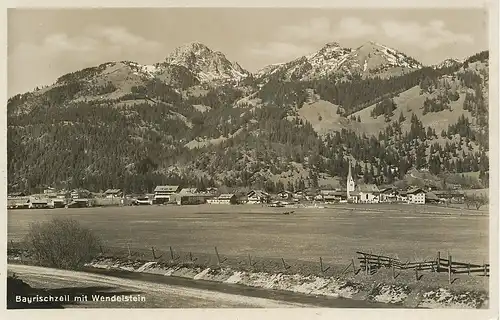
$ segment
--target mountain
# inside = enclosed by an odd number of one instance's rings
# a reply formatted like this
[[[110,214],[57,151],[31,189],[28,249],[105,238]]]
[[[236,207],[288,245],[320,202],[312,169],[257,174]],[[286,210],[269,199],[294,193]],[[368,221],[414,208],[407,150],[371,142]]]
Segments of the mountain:
[[[131,61],[109,62],[61,76],[53,85],[11,97],[7,104],[8,126],[8,190],[34,191],[46,185],[70,188],[79,187],[97,190],[115,187],[138,192],[149,191],[156,185],[170,183],[186,185],[265,188],[269,190],[339,185],[344,181],[349,158],[355,162],[354,174],[365,183],[389,184],[403,180],[410,169],[426,170],[440,179],[458,179],[468,187],[488,185],[488,52],[482,52],[467,59],[462,65],[438,69],[425,67],[397,51],[372,43],[352,50],[331,42],[315,54],[286,63],[270,66],[254,76],[219,54],[200,44],[192,43],[177,49],[162,62],[152,65],[142,65]],[[461,173],[475,173],[474,179],[461,178]],[[329,69],[335,76],[328,76]]]
[[[447,68],[451,68],[455,67],[460,66],[463,64],[464,60],[457,59],[453,58],[448,58],[437,64],[432,66],[433,68],[438,69]]]
[[[159,66],[164,67],[170,65],[182,66],[191,71],[200,82],[208,82],[220,80],[238,82],[248,77],[250,73],[242,68],[238,63],[229,61],[224,54],[218,51],[213,51],[204,44],[193,42],[176,48]]]
[[[256,77],[263,80],[264,82],[271,78],[289,81],[294,81],[298,80],[303,81],[325,78],[331,76],[352,76],[357,75],[363,77],[385,77],[396,76],[422,68],[422,64],[410,57],[398,51],[374,42],[369,42],[355,49],[345,48],[341,47],[338,43],[333,42],[327,44],[318,51],[307,56],[301,57],[287,63],[279,64],[268,66],[258,71]]]

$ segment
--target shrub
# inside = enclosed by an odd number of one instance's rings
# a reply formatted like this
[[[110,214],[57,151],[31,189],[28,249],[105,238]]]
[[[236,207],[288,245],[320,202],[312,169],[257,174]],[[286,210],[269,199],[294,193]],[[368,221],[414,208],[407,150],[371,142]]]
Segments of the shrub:
[[[488,197],[485,195],[478,195],[472,194],[470,195],[465,195],[465,196],[464,200],[467,207],[469,209],[471,205],[475,206],[476,210],[479,210],[480,208],[481,207],[487,204],[488,204]]]
[[[34,256],[39,259],[40,263],[47,266],[64,269],[78,269],[98,255],[100,247],[100,240],[93,234],[91,230],[82,226],[76,221],[72,219],[64,219],[57,218],[42,223],[38,222],[31,224],[30,228],[25,240],[27,248]]]

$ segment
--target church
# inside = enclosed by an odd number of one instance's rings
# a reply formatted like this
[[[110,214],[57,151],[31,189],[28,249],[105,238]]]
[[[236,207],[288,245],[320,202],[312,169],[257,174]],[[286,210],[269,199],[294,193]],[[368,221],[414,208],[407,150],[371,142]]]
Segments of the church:
[[[349,161],[349,166],[346,184],[347,192],[347,201],[354,203],[380,203],[380,191],[376,185],[372,184],[364,184],[356,186],[356,184],[352,176],[351,165],[351,161]]]

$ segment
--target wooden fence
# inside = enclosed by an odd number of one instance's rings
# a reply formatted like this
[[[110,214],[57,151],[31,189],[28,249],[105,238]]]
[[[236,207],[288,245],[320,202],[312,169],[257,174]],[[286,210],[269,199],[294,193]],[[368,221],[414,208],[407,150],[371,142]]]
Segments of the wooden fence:
[[[403,262],[396,258],[357,251],[357,258],[360,264],[361,270],[365,271],[366,274],[372,274],[381,268],[392,268],[393,279],[396,277],[395,270],[406,270],[411,269],[415,270],[417,280],[419,279],[419,275],[418,271],[430,271],[438,273],[443,272],[447,272],[449,277],[449,282],[452,283],[452,274],[478,274],[487,277],[490,275],[490,265],[488,264],[479,265],[466,262],[462,262],[454,261],[451,255],[449,253],[447,259],[441,257],[440,251],[438,252],[435,260],[410,262],[410,261]]]

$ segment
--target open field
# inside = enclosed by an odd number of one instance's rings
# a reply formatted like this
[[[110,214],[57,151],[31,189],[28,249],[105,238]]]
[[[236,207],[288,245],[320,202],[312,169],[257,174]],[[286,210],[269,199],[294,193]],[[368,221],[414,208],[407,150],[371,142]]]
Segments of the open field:
[[[74,218],[95,231],[103,240],[105,246],[127,248],[127,243],[133,248],[149,250],[154,246],[160,253],[168,252],[171,245],[176,251],[213,254],[215,245],[221,255],[245,256],[249,254],[253,257],[294,259],[308,261],[318,261],[320,255],[326,263],[347,264],[360,251],[395,256],[402,260],[417,260],[434,259],[438,250],[444,255],[449,251],[455,260],[481,264],[488,261],[488,215],[474,210],[447,209],[442,207],[402,205],[336,205],[331,208],[319,209],[294,209],[293,215],[280,214],[291,209],[262,207],[258,205],[229,206],[221,205],[204,205],[200,206],[159,206],[34,210],[14,210],[8,212],[8,240],[21,241],[31,222],[48,220],[53,217],[65,217]]]

